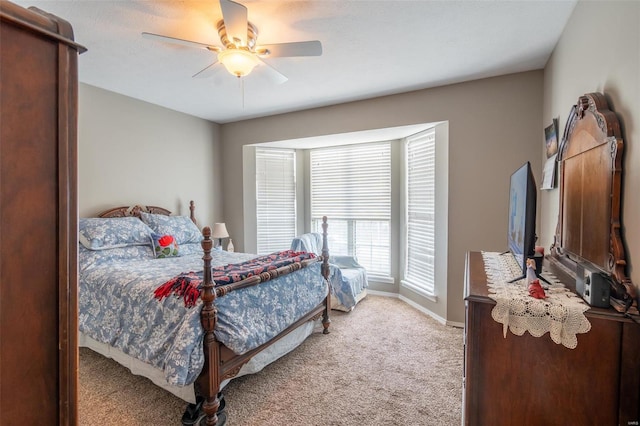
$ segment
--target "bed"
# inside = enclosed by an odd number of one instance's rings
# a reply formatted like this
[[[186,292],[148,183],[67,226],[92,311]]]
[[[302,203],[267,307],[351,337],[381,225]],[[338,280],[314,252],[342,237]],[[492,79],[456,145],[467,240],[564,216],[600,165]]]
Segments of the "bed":
[[[321,317],[323,333],[328,334],[330,305],[328,251],[326,241],[326,217],[323,226],[323,249],[320,255],[289,251],[258,258],[254,255],[213,250],[210,228],[198,229],[194,215],[194,205],[191,201],[190,216],[171,216],[167,209],[151,206],[119,207],[105,211],[96,218],[79,219],[79,343],[115,360],[137,374],[142,375],[188,402],[183,419],[183,424],[194,424],[205,416],[207,425],[223,424],[226,417],[221,390],[229,380],[240,375],[254,373],[296,347],[313,332]]]

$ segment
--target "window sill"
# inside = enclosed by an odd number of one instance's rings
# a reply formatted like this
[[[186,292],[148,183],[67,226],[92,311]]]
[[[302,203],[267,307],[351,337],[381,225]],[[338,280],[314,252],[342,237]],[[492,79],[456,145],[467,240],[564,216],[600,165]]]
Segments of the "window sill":
[[[379,283],[388,284],[395,284],[395,280],[393,277],[381,275],[367,274],[367,280]]]
[[[422,288],[406,281],[402,280],[401,281],[401,285],[406,288],[431,301],[435,303],[439,302],[438,301],[437,297],[434,293],[429,292]]]

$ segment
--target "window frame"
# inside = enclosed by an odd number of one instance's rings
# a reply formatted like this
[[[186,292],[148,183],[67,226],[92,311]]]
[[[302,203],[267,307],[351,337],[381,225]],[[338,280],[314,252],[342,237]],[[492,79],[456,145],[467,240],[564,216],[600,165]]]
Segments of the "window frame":
[[[432,301],[436,301],[436,274],[437,270],[436,251],[436,215],[436,129],[432,128],[403,139],[404,156],[403,161],[404,178],[403,197],[404,222],[403,227],[403,254],[401,286],[408,288]],[[419,213],[411,205],[411,197],[415,192],[416,188],[411,188],[411,182],[420,176],[412,174],[412,169],[423,176],[416,184],[428,184],[427,193],[421,195],[432,204],[425,206],[426,213]],[[418,228],[420,233],[427,233],[427,240],[424,244],[419,243],[412,244],[413,236],[409,234],[412,227]],[[427,156],[418,160],[416,164],[411,165],[411,145],[417,145],[413,149],[417,150],[421,148],[424,152],[416,152]],[[426,261],[412,254],[419,248],[424,248],[432,253],[430,262],[428,253]],[[412,265],[419,265],[423,263],[429,264],[426,268],[417,266],[411,270]],[[424,147],[418,147],[417,144],[424,144]],[[425,273],[425,268],[432,271]],[[424,170],[430,166],[432,170]],[[428,278],[425,284],[424,277]]]

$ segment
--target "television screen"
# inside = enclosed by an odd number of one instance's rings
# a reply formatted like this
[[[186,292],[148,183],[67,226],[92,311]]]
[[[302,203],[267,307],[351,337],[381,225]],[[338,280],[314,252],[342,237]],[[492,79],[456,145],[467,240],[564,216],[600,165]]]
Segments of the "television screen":
[[[518,263],[522,268],[523,274],[526,274],[526,259],[534,256],[536,236],[535,233],[536,211],[536,198],[537,190],[530,163],[527,162],[513,173],[510,180],[508,231],[508,247]]]

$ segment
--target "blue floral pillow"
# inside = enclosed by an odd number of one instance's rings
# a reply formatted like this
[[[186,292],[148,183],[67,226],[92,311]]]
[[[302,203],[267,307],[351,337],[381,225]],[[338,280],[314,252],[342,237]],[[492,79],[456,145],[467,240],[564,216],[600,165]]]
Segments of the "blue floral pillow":
[[[78,258],[79,270],[83,271],[94,266],[127,262],[136,262],[155,258],[154,253],[150,244],[123,247],[101,250],[92,250],[88,249],[83,245],[79,243]]]
[[[155,234],[166,235],[170,235],[174,237],[178,245],[201,242],[203,238],[202,233],[189,217],[183,216],[170,216],[141,212],[141,220],[148,225]]]
[[[179,255],[178,245],[175,238],[171,235],[163,235],[152,233],[153,245],[156,258],[162,258],[175,257]]]
[[[79,218],[79,241],[85,247],[91,250],[101,250],[131,246],[140,245],[150,245],[152,230],[144,223],[136,217],[125,217],[121,218]]]

